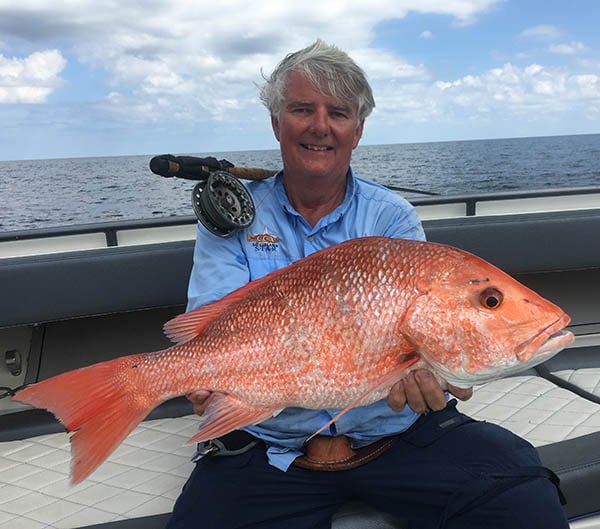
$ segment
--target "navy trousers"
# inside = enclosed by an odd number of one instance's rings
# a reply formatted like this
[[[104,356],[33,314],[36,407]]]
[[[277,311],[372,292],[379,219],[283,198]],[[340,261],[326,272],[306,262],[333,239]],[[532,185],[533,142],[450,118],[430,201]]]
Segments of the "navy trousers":
[[[262,443],[242,455],[227,457],[206,457],[198,462],[175,505],[168,529],[330,529],[332,515],[346,502],[360,500],[383,512],[389,513],[407,522],[410,529],[567,529],[568,525],[559,498],[559,492],[550,479],[551,473],[542,467],[536,451],[529,443],[499,426],[474,420],[458,412],[453,401],[444,410],[427,414],[401,436],[398,442],[376,459],[353,470],[330,472],[306,470],[293,466],[285,473],[269,465]]]

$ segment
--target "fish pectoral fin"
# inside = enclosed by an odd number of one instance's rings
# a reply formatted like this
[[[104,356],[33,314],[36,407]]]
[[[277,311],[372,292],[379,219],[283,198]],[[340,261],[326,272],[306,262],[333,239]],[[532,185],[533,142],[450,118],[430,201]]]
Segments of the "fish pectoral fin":
[[[202,416],[204,420],[199,431],[187,443],[199,442],[213,439],[245,426],[258,423],[271,417],[280,409],[278,408],[268,408],[252,406],[252,405],[231,395],[216,392],[211,394],[206,410]]]
[[[407,355],[407,359],[403,360],[395,369],[385,374],[375,385],[371,387],[338,413],[329,421],[318,430],[308,437],[306,442],[316,436],[329,427],[348,411],[357,406],[372,393],[378,390],[384,389],[386,386],[391,387],[394,383],[402,378],[406,373],[409,367],[416,363],[420,360],[420,356],[416,353]]]

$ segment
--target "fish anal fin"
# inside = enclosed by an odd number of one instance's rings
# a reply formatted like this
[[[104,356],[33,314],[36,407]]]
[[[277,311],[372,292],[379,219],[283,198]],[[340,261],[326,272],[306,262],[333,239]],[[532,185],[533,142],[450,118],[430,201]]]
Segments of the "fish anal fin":
[[[396,382],[406,375],[410,367],[420,361],[420,356],[416,353],[411,353],[406,355],[397,367],[387,373],[377,381],[377,383],[368,389],[349,404],[318,430],[308,437],[306,442],[319,434],[323,431],[328,428],[342,416],[350,410],[357,406],[372,393],[387,386],[391,387]]]
[[[204,420],[199,431],[187,443],[201,442],[219,437],[235,430],[251,424],[255,424],[267,419],[274,415],[280,408],[266,408],[253,406],[231,395],[215,392],[210,395],[207,407],[202,416]]]

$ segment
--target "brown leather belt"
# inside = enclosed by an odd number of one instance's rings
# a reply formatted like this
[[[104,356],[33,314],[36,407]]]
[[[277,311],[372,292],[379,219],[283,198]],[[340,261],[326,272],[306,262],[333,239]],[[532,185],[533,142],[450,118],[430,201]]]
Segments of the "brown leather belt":
[[[304,455],[297,458],[292,462],[295,466],[311,470],[328,471],[337,471],[353,469],[375,459],[394,444],[398,439],[398,435],[383,438],[366,446],[359,448],[352,448],[350,439],[345,436],[317,436],[308,441],[304,448]],[[245,452],[255,446],[259,440],[245,431],[235,431],[219,438],[205,443],[199,443],[198,450],[192,460],[196,461],[207,455],[220,456],[238,455]]]
[[[295,459],[293,464],[299,467],[312,470],[329,471],[337,471],[353,469],[375,459],[394,444],[399,436],[386,437],[361,448],[352,448],[350,438],[343,436],[316,436],[307,443],[304,455]]]

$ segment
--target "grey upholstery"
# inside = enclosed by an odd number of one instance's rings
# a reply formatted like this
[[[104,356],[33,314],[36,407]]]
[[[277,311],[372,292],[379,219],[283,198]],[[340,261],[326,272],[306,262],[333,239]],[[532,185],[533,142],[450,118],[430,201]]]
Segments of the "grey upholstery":
[[[68,318],[185,304],[187,285],[192,264],[193,240],[171,243],[130,247],[117,247],[51,255],[3,259],[0,268],[0,280],[3,290],[0,300],[0,327],[59,320]],[[424,225],[429,240],[459,247],[481,256],[510,273],[518,273],[573,269],[600,268],[600,245],[597,240],[600,229],[600,209],[537,215],[516,215],[500,218],[471,217],[426,221]]]

